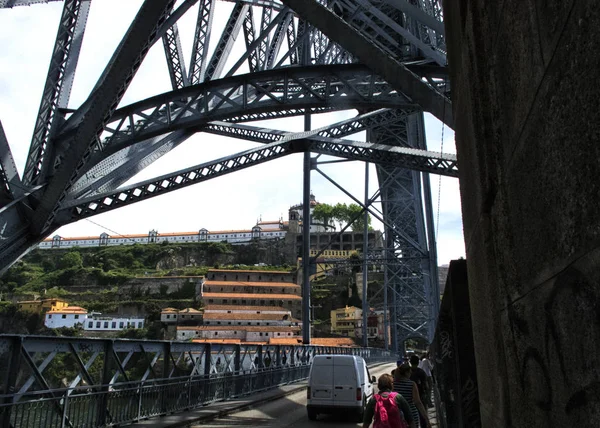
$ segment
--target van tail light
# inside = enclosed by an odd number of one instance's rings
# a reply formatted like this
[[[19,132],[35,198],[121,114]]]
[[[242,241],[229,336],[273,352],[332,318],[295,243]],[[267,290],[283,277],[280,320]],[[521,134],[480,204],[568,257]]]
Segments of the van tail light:
[[[356,391],[356,400],[358,401],[362,401],[362,392],[361,388],[357,388]]]
[[[311,387],[308,387],[307,390],[307,399],[310,399],[311,397]]]

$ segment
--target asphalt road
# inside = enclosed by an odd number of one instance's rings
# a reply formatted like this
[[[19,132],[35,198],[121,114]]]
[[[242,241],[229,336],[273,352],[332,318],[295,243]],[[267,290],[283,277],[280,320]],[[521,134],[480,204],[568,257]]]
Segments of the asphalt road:
[[[318,421],[309,421],[307,416],[306,407],[306,389],[302,391],[256,407],[255,408],[235,413],[204,423],[200,423],[193,426],[206,428],[215,427],[237,427],[248,426],[271,427],[291,427],[295,428],[312,427],[325,427],[329,428],[340,427],[359,427],[363,425],[350,420],[343,420],[343,418],[323,415],[319,415]],[[395,367],[395,363],[378,366],[370,370],[371,375],[377,377],[384,373],[390,373]]]

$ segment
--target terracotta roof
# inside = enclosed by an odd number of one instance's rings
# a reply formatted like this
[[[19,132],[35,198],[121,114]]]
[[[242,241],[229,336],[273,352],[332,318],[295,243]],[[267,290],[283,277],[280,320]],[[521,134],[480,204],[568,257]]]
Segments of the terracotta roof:
[[[282,271],[260,270],[246,270],[224,269],[210,269],[209,268],[208,273],[212,272],[237,273],[235,272],[240,273],[240,272],[245,273],[253,273],[274,274],[291,274],[291,272],[286,271]]]
[[[241,339],[193,339],[192,342],[195,343],[210,343],[229,344],[239,344],[242,342]]]
[[[205,306],[204,309],[205,314],[211,311],[224,310],[228,311],[231,310],[233,314],[235,310],[236,311],[275,311],[284,312],[288,313],[290,311],[282,307],[270,306],[255,306],[249,305],[245,306],[231,305],[214,305],[210,304]]]
[[[302,344],[302,338],[298,336],[294,336],[296,337],[270,337],[269,340],[269,344],[280,345],[295,345]]]
[[[300,327],[296,326],[212,326],[178,326],[176,330],[209,331],[233,331],[231,330],[239,331],[262,332],[277,332],[300,331]]]
[[[350,338],[311,338],[311,345],[328,346],[356,346],[355,342]]]
[[[300,286],[296,284],[287,282],[257,282],[235,281],[227,281],[209,280],[204,281],[205,286],[238,286],[242,287],[246,286],[259,287],[273,287],[277,288],[290,287],[295,287],[300,288]]]
[[[161,315],[163,313],[169,313],[178,312],[178,309],[167,307],[169,308],[165,308],[161,311]]]
[[[217,293],[209,292],[207,293],[203,293],[203,299],[216,298],[237,298],[244,299],[267,300],[301,300],[301,296],[290,294],[267,294],[245,293]]]
[[[205,313],[203,317],[205,321],[208,320],[278,320],[282,321],[285,314],[271,314],[243,313],[218,313]],[[293,322],[289,315],[287,321]]]
[[[188,313],[201,314],[202,312],[196,309],[192,308],[187,308],[180,310],[179,313]]]

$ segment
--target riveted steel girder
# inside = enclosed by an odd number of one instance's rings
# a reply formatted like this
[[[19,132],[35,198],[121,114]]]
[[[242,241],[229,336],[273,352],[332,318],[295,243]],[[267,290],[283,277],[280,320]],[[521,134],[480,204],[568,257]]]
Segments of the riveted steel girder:
[[[102,76],[102,91],[94,91],[78,112],[76,128],[56,139],[55,148],[57,155],[57,163],[44,193],[44,197],[36,208],[32,218],[31,229],[34,234],[41,234],[51,226],[55,212],[69,190],[78,174],[79,169],[84,166],[96,143],[98,133],[102,128],[105,121],[111,116],[151,45],[161,36],[159,29],[167,19],[175,0],[145,0],[125,37]]]
[[[57,109],[67,107],[70,93],[74,78],[74,74],[81,46],[90,4],[90,0],[66,0],[64,6],[59,25],[58,32],[53,50],[49,68],[35,125],[32,139],[23,176],[23,182],[28,185],[34,185],[45,182],[46,178],[42,174],[42,169],[49,166],[48,152],[52,150],[50,139],[52,131],[57,127],[55,123]]]
[[[332,40],[338,43],[362,62],[366,64],[383,77],[399,91],[405,94],[416,103],[452,128],[454,124],[451,105],[449,98],[419,76],[409,70],[403,62],[414,57],[394,56],[389,48],[382,45],[375,36],[361,28],[356,28],[344,15],[340,17],[332,10],[314,0],[282,0],[282,2],[293,10],[301,17],[315,26]],[[390,35],[379,29],[374,29],[373,33]]]
[[[322,108],[372,108],[389,107],[413,109],[417,108],[371,72],[367,67],[356,65],[339,65],[279,69],[236,76],[186,88],[147,99],[115,111],[104,126],[104,130],[94,148],[96,153],[95,158],[104,157],[137,142],[178,129],[198,128],[213,120],[225,120],[229,117],[278,110]]]

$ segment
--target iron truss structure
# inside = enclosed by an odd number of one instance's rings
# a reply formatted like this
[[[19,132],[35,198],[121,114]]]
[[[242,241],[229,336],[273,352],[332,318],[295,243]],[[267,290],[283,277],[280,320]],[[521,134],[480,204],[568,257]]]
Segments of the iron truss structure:
[[[53,337],[0,335],[0,375],[3,380],[3,393],[0,397],[0,424],[4,427],[94,427],[115,426],[154,416],[190,409],[216,401],[242,396],[306,378],[314,356],[322,354],[345,354],[362,356],[369,363],[388,361],[393,357],[389,351],[372,348],[344,348],[321,346],[283,345],[243,345],[156,341],[114,340]]]
[[[458,176],[456,156],[427,152],[423,124],[423,112],[428,112],[453,127],[441,0],[182,0],[145,0],[86,100],[78,107],[68,104],[90,9],[90,0],[65,0],[23,175],[19,175],[0,121],[0,269],[4,270],[41,240],[65,224],[291,154],[311,152],[377,164],[386,240],[387,286],[394,345],[410,337],[432,338],[439,300],[435,247],[428,173]],[[198,133],[210,144],[212,134],[223,135],[259,143],[256,148],[123,187],[140,171]],[[162,43],[172,90],[126,106],[120,106],[123,97],[149,50]],[[293,133],[257,126],[254,122],[275,118],[300,117],[342,110],[358,110],[357,116],[311,131]],[[196,14],[190,58],[185,58],[178,22],[186,14]],[[47,2],[54,0],[0,0],[0,9]],[[216,10],[225,5],[230,9],[225,22],[215,22]],[[353,141],[350,136],[366,130],[367,141]]]

